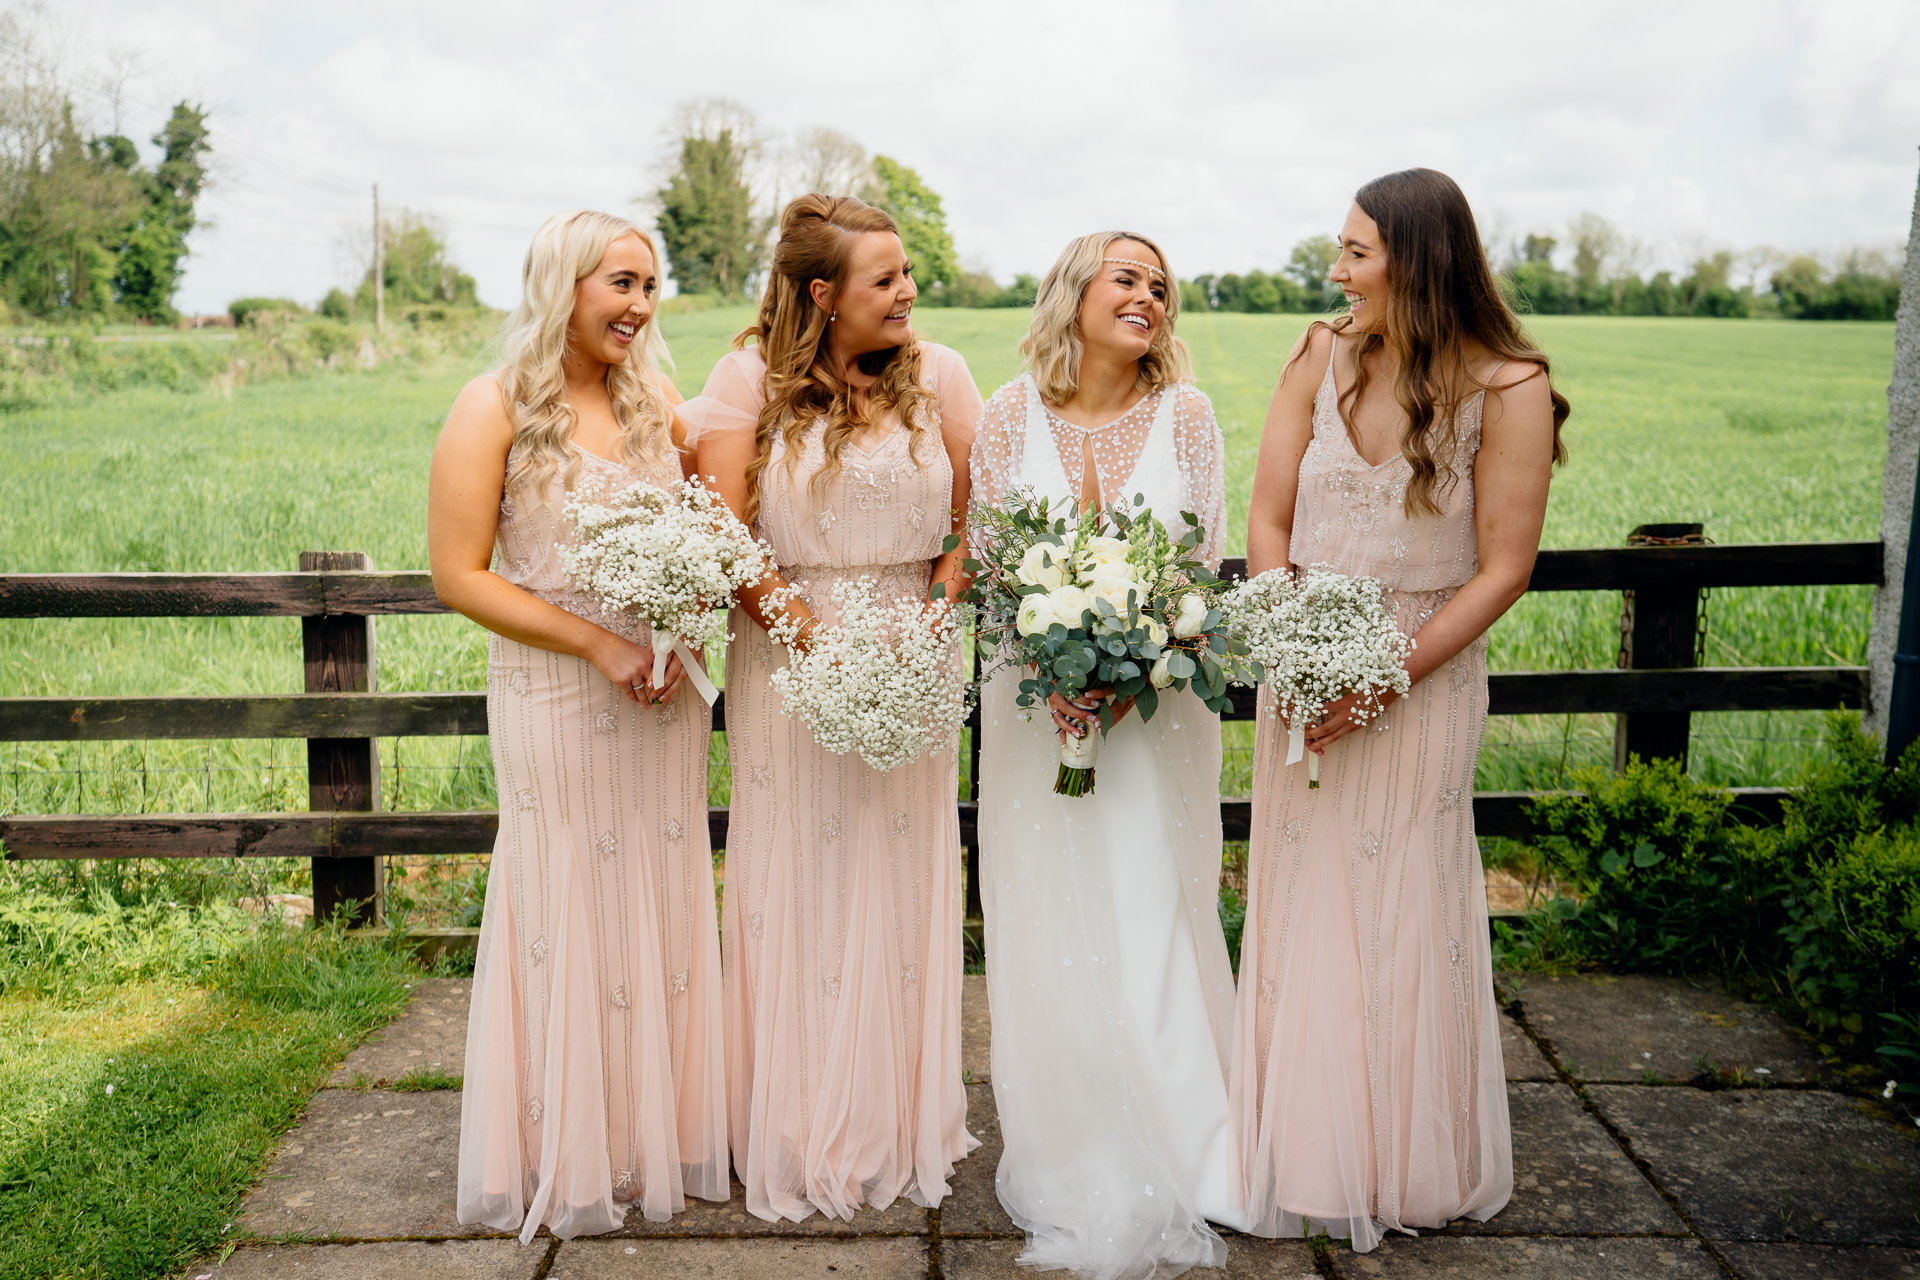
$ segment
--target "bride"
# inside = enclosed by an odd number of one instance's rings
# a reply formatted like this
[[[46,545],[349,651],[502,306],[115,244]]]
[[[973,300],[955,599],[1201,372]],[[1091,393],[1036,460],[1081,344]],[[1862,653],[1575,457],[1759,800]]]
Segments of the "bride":
[[[1163,692],[1151,723],[1118,704],[1098,761],[1096,793],[1079,798],[1053,795],[1060,740],[1097,729],[1101,700],[1053,699],[1051,723],[1016,706],[1021,669],[1001,668],[983,691],[979,830],[992,1034],[992,1081],[1005,1143],[996,1193],[1030,1241],[1019,1262],[1104,1279],[1225,1265],[1226,1246],[1206,1220],[1242,1229],[1247,1225],[1225,1083],[1235,988],[1215,903],[1221,854],[1219,722],[1192,692]],[[1205,561],[1218,566],[1224,517],[1223,440],[1207,397],[1191,383],[1185,347],[1173,335],[1178,289],[1157,247],[1142,235],[1107,231],[1072,241],[1041,283],[1023,352],[1028,369],[989,400],[971,458],[974,498],[990,507],[1017,486],[1053,500],[1109,504],[1142,495],[1160,520],[1179,530],[1181,511],[1194,511],[1206,528]]]

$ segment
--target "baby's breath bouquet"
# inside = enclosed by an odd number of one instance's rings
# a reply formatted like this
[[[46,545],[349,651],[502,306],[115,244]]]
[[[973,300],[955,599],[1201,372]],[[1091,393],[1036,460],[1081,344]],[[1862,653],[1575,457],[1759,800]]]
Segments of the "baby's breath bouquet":
[[[668,654],[677,652],[690,679],[710,706],[718,693],[688,646],[704,649],[725,645],[731,638],[727,624],[737,591],[761,580],[774,567],[771,548],[755,538],[718,495],[695,479],[664,489],[641,482],[620,489],[602,501],[597,491],[587,490],[570,498],[563,511],[574,528],[574,541],[558,548],[562,569],[576,589],[597,598],[608,612],[631,612],[654,629],[653,684],[662,685]]]
[[[1264,682],[1273,690],[1272,709],[1289,726],[1288,766],[1307,758],[1310,788],[1318,788],[1319,754],[1305,753],[1304,728],[1319,721],[1324,705],[1353,692],[1361,695],[1349,714],[1361,726],[1382,712],[1381,690],[1404,694],[1411,685],[1404,663],[1416,643],[1399,630],[1385,601],[1382,584],[1376,578],[1343,574],[1315,565],[1302,577],[1282,568],[1268,570],[1234,588],[1226,600],[1230,631],[1262,668]]]
[[[794,647],[802,625],[783,607],[797,592],[791,586],[769,594],[766,602],[779,613],[768,634],[788,648],[789,662],[770,677],[788,714],[803,718],[820,748],[838,755],[853,751],[877,771],[891,771],[954,742],[968,709],[968,688],[960,657],[960,640],[970,609],[934,606],[913,598],[880,603],[872,578],[836,582],[831,591],[839,616],[835,625],[815,628],[804,651]]]
[[[980,609],[979,642],[1033,671],[1020,685],[1019,706],[1041,707],[1056,692],[1071,698],[1091,688],[1111,688],[1114,699],[1133,698],[1144,721],[1153,718],[1160,690],[1192,688],[1216,713],[1228,707],[1228,685],[1248,679],[1244,647],[1225,634],[1221,582],[1198,558],[1204,531],[1194,513],[1181,512],[1185,527],[1176,541],[1140,498],[1102,510],[1069,503],[1065,515],[1054,515],[1048,500],[1014,489],[997,508],[976,507],[971,521],[982,533],[981,559],[964,562],[974,581],[966,597]],[[1090,733],[1063,743],[1055,793],[1076,796],[1092,793],[1100,736]],[[1102,734],[1114,724],[1111,698],[1100,709]]]

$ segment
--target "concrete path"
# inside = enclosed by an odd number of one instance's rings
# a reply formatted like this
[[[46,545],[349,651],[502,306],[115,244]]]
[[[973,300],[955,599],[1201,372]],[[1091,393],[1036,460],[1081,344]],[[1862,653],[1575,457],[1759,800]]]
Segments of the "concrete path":
[[[1866,1103],[1837,1092],[1821,1060],[1771,1013],[1677,979],[1516,977],[1503,980],[1502,1044],[1514,1127],[1516,1194],[1493,1221],[1391,1240],[1371,1254],[1230,1235],[1229,1278],[1432,1277],[1676,1278],[1920,1280],[1920,1140]],[[984,1280],[1035,1275],[1014,1265],[1022,1241],[992,1192],[1001,1146],[988,1074],[984,979],[967,978],[965,1023],[971,1129],[986,1145],[960,1166],[951,1195],[936,1212],[901,1203],[845,1221],[767,1224],[745,1212],[738,1189],[727,1205],[695,1201],[670,1223],[654,1224],[634,1213],[619,1234],[562,1242],[543,1235],[533,1246],[453,1222],[459,1093],[391,1089],[408,1074],[461,1071],[469,982],[423,981],[406,1011],[379,1038],[353,1051],[285,1142],[234,1229],[247,1240],[223,1264],[203,1263],[184,1274],[221,1280],[560,1280],[564,1278],[737,1277],[741,1280]]]

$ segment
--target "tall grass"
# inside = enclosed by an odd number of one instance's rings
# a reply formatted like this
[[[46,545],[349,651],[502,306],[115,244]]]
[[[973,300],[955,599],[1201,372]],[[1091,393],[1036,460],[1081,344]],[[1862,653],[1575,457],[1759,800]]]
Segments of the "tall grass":
[[[335,929],[297,930],[241,916],[221,895],[207,866],[47,866],[0,864],[0,1276],[93,1277],[165,1276],[223,1246],[241,1196],[260,1173],[270,1151],[345,1051],[399,1010],[414,970],[403,948],[349,937]]]
[[[425,462],[446,408],[478,357],[240,386],[229,398],[140,387],[0,416],[0,474],[7,476],[8,518],[0,527],[0,571],[292,569],[302,549],[364,549],[381,568],[423,567]],[[1618,545],[1635,523],[1700,519],[1718,542],[1872,538],[1877,522],[1892,325],[1541,316],[1530,322],[1575,410],[1567,433],[1573,459],[1555,480],[1544,543],[1549,546]],[[300,688],[298,621],[289,619],[30,620],[0,625],[0,695],[293,692]],[[301,743],[213,741],[0,746],[0,805],[29,812],[301,809],[307,785]],[[1228,441],[1230,551],[1241,552],[1254,460],[1271,385],[1307,317],[1199,314],[1181,324]],[[1721,591],[1709,601],[1708,661],[1728,665],[1862,662],[1869,596],[1863,587]],[[1528,597],[1492,631],[1491,660],[1497,670],[1612,666],[1620,600],[1584,592]],[[1496,719],[1478,775],[1482,788],[1548,786],[1611,755],[1612,722],[1604,716]],[[1817,713],[1697,715],[1694,771],[1721,784],[1782,782],[1818,740]],[[391,808],[485,807],[493,802],[490,763],[481,739],[383,740],[383,802]],[[380,687],[389,690],[483,688],[484,636],[462,618],[380,618]],[[929,310],[917,318],[925,334],[963,352],[984,392],[1014,375],[1026,312]],[[728,307],[667,318],[680,386],[695,395],[749,310]],[[1249,726],[1229,726],[1228,791],[1245,790]],[[723,748],[716,742],[711,797],[722,804],[728,792]]]

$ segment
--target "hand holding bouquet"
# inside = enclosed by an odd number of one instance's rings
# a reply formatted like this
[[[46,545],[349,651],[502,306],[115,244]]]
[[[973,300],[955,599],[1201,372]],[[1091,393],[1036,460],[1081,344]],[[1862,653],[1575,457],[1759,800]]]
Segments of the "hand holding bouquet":
[[[783,610],[768,632],[789,649],[789,663],[770,677],[788,713],[805,719],[819,747],[838,755],[853,751],[874,769],[889,772],[953,741],[967,712],[967,685],[958,647],[968,611],[909,599],[880,604],[872,579],[864,577],[832,587],[839,618],[833,626],[814,629],[804,650],[796,645],[803,624]],[[788,586],[766,597],[776,609],[798,592]]]
[[[1383,711],[1382,690],[1404,694],[1411,685],[1404,663],[1415,642],[1399,630],[1385,602],[1382,584],[1375,578],[1349,576],[1316,566],[1303,579],[1283,568],[1269,570],[1234,588],[1226,600],[1230,631],[1261,667],[1263,680],[1274,692],[1273,709],[1289,726],[1288,766],[1300,761],[1305,751],[1304,736],[1307,725],[1318,722],[1327,704],[1352,693],[1360,696],[1349,714],[1362,726]],[[1319,754],[1309,754],[1309,787],[1318,788]]]
[[[1186,527],[1177,542],[1136,496],[1133,512],[1118,503],[1104,511],[1070,504],[1067,516],[1053,516],[1047,500],[1016,489],[996,508],[976,508],[972,521],[986,532],[983,560],[966,560],[964,568],[975,577],[966,598],[980,606],[979,643],[996,645],[1035,672],[1020,684],[1019,706],[1034,707],[1057,693],[1070,697],[1096,687],[1110,689],[1114,698],[1133,698],[1146,721],[1156,713],[1159,690],[1193,688],[1216,713],[1228,707],[1228,684],[1243,678],[1245,648],[1224,634],[1220,580],[1196,558],[1204,533],[1195,515],[1181,512]],[[1063,743],[1055,793],[1074,796],[1092,793],[1100,739],[1090,733]],[[1114,724],[1111,701],[1099,713],[1102,733]]]
[[[558,548],[562,568],[576,589],[596,597],[609,612],[630,611],[654,629],[653,685],[662,685],[669,653],[678,653],[690,679],[710,707],[718,693],[687,645],[703,649],[723,645],[732,638],[727,627],[736,592],[761,580],[774,566],[770,547],[755,538],[718,496],[695,479],[665,489],[639,482],[620,490],[602,502],[593,491],[570,498],[563,512],[574,526],[574,543]]]

